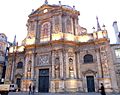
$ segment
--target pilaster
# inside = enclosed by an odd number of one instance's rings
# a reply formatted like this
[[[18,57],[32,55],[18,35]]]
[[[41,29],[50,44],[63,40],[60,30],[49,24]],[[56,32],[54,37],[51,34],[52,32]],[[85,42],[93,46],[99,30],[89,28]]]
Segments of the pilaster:
[[[65,52],[65,58],[66,70],[66,78],[69,78],[69,67],[68,56],[68,52]]]
[[[80,61],[80,53],[78,52],[76,53],[77,59],[77,64],[76,62],[77,67],[78,71],[77,69],[78,73],[78,78],[81,78],[81,74],[80,67],[81,65],[79,59]]]
[[[102,78],[102,72],[101,67],[102,69],[101,65],[101,63],[100,59],[101,61],[100,57],[100,53],[99,49],[96,49],[96,55],[97,59],[98,71],[98,79],[101,78]]]
[[[60,77],[62,80],[64,76],[63,75],[63,58],[62,53],[63,53],[61,49],[60,54]]]
[[[31,67],[32,65],[31,70],[31,79],[35,78],[34,77],[34,61],[35,63],[34,56],[34,52],[32,55],[32,60]]]
[[[25,66],[24,77],[26,80],[27,76],[27,54],[25,57]]]
[[[74,73],[74,78],[77,78],[77,74],[76,71],[77,73],[76,66],[76,62],[75,53],[73,57],[73,61]]]
[[[56,52],[52,51],[52,79],[56,78],[55,77],[55,72],[54,74],[55,70],[54,67],[55,63],[54,59],[55,61],[55,53]]]

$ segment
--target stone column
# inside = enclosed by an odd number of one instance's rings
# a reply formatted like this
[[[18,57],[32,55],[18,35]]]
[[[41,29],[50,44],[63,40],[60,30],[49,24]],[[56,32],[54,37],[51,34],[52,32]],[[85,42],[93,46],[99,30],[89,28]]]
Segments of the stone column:
[[[69,78],[69,67],[68,56],[68,52],[65,52],[65,58],[66,70],[66,78]]]
[[[62,80],[64,76],[63,75],[63,60],[62,51],[60,51],[60,77]]]
[[[62,32],[62,19],[60,14],[59,19],[59,28],[60,28],[59,32]]]
[[[73,19],[71,17],[71,24],[72,30],[72,34],[74,34],[74,30]]]
[[[27,54],[25,57],[25,66],[24,77],[26,80],[27,76],[27,64],[28,60],[27,59]]]
[[[96,49],[96,55],[97,59],[98,71],[98,78],[102,78],[102,72],[101,67],[102,69],[101,65],[101,61],[99,49]]]
[[[32,60],[31,67],[32,65],[31,70],[31,79],[33,79],[34,75],[34,61],[35,63],[34,56],[34,52],[32,55]]]
[[[77,55],[77,61],[76,65],[77,63],[78,74],[78,78],[82,78],[81,77],[80,65],[81,65],[79,60],[80,58],[79,54],[81,54],[77,52],[76,57]]]
[[[39,82],[38,79],[39,81],[39,70],[40,69],[36,68],[36,92],[38,92],[38,88],[39,84],[38,86]]]
[[[55,77],[55,72],[54,74],[55,70],[54,68],[55,62],[55,53],[56,52],[52,51],[52,79],[56,78]]]
[[[73,61],[74,73],[74,78],[78,78],[77,77],[76,70],[77,72],[76,67],[76,60],[75,55],[74,53]]]
[[[67,25],[66,20],[67,18],[65,16],[64,18],[65,30],[64,32],[66,33],[67,31],[67,26],[66,28]]]
[[[77,19],[75,19],[75,26],[74,24],[75,28],[75,34],[78,34],[78,28]]]
[[[34,31],[35,39],[35,43],[38,43],[40,38],[39,25],[38,17],[35,21],[35,26]]]

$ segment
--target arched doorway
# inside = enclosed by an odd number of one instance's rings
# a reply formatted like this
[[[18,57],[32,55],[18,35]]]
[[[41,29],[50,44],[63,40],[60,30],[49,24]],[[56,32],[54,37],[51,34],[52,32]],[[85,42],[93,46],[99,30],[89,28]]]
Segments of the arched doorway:
[[[95,87],[94,80],[94,76],[86,76],[87,87],[87,91],[90,92],[95,92]]]
[[[49,92],[49,69],[40,69],[39,72],[39,80],[38,91],[41,92]]]

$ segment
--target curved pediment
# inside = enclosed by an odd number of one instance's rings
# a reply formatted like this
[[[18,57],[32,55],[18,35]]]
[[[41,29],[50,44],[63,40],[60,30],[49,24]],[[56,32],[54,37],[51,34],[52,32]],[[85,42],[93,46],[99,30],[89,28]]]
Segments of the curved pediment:
[[[19,73],[18,73],[14,76],[17,77],[23,77],[23,75]]]
[[[91,74],[96,75],[97,72],[93,70],[89,69],[87,70],[82,72],[84,76],[87,74]]]

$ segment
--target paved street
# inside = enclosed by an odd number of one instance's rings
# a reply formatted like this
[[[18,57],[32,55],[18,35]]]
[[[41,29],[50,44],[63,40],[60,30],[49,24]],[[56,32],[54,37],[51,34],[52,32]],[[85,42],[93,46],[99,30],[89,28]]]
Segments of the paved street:
[[[36,93],[34,95],[102,95],[99,93]],[[29,93],[27,92],[12,92],[11,94],[11,92],[7,95],[29,95]],[[120,95],[120,94],[119,94],[115,93],[117,94],[113,93],[115,94],[111,93],[107,93],[106,95]],[[34,94],[30,94],[32,95]]]

